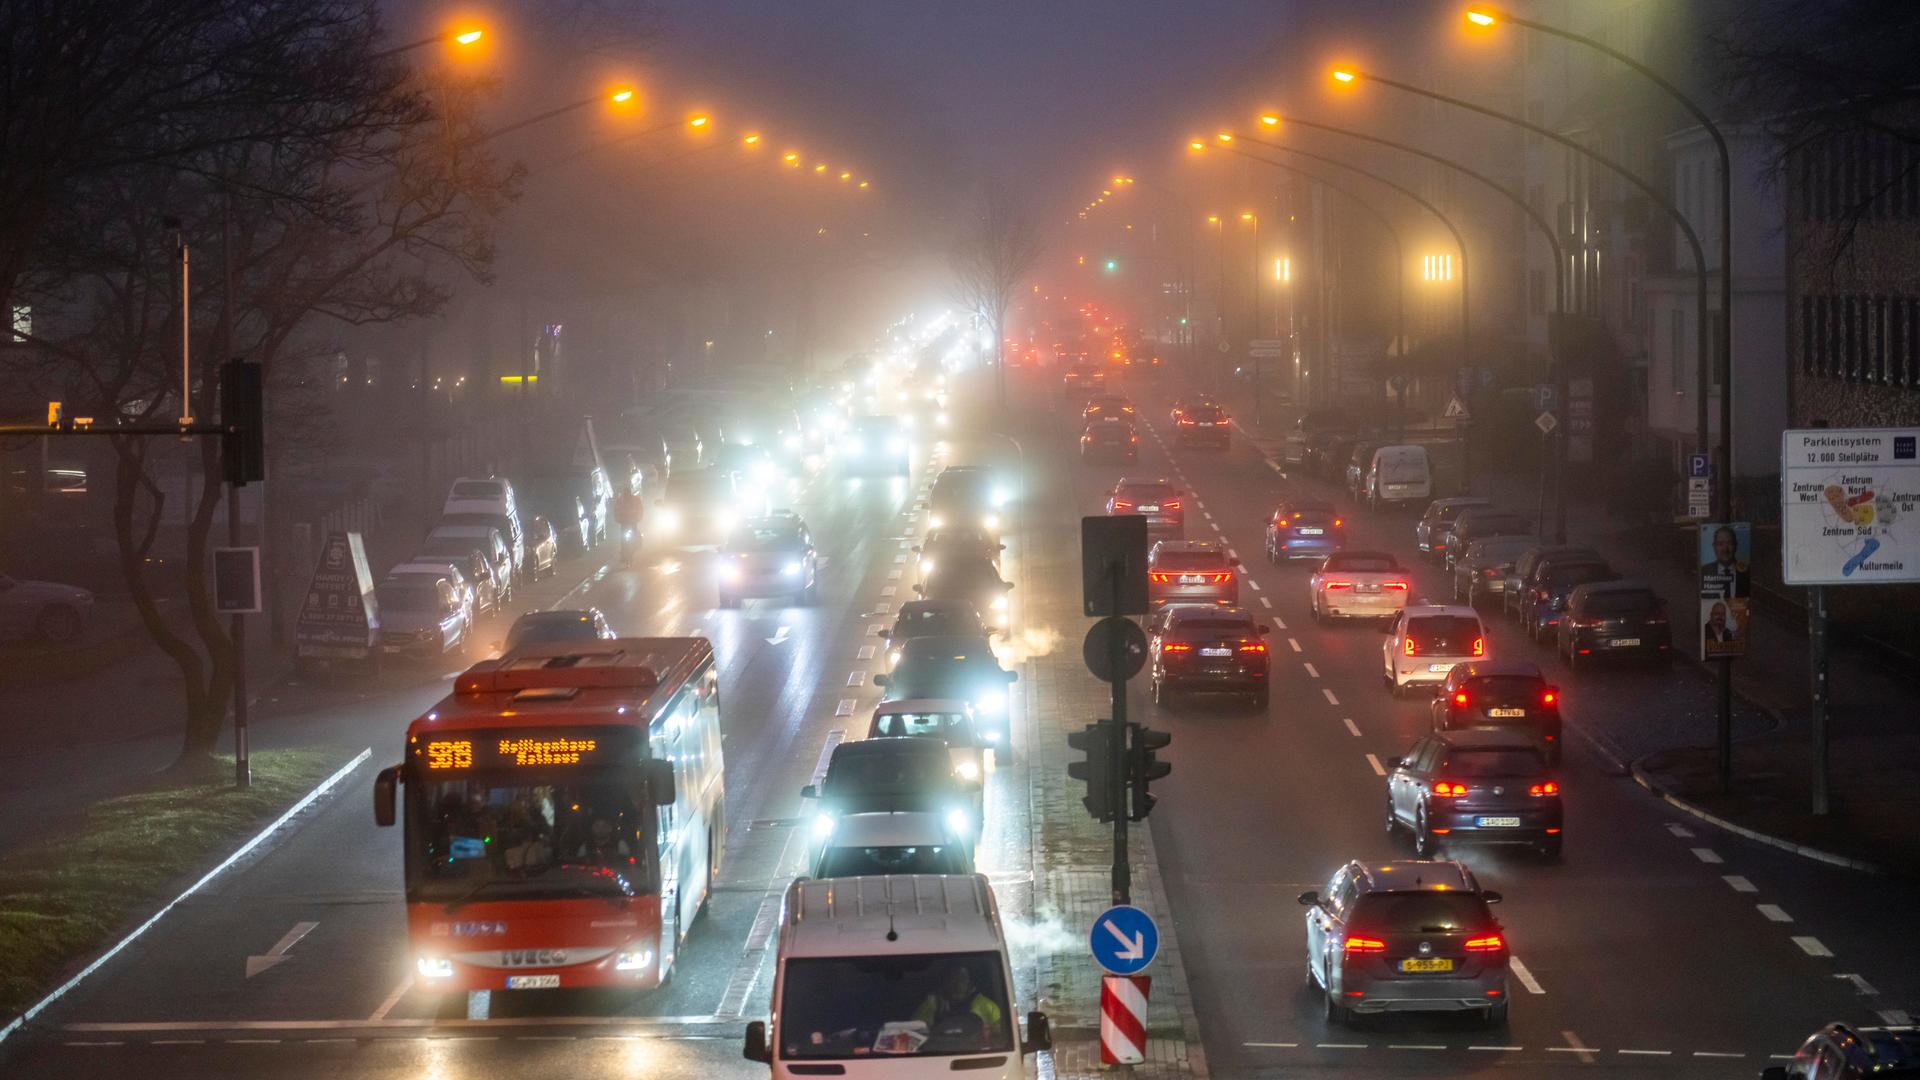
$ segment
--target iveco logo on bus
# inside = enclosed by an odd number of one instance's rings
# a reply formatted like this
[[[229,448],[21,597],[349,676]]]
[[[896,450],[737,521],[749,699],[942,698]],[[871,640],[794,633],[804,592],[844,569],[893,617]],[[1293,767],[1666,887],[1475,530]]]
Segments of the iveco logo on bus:
[[[566,949],[523,949],[519,950],[504,950],[500,953],[502,967],[541,967],[561,965],[567,963],[568,953]]]

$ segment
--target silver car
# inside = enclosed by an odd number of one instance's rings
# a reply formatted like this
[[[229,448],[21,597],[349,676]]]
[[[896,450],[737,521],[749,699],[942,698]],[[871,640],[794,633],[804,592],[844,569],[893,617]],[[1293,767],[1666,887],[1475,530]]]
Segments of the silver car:
[[[83,588],[50,582],[21,580],[0,573],[0,640],[33,638],[50,644],[66,644],[79,638],[86,628],[94,602],[93,594]]]
[[[1323,991],[1327,1021],[1346,1024],[1358,1015],[1414,1011],[1477,1012],[1490,1027],[1507,1021],[1509,952],[1504,929],[1488,907],[1502,899],[1499,893],[1482,889],[1471,871],[1459,862],[1412,860],[1368,864],[1355,860],[1335,873],[1324,890],[1304,892],[1297,898],[1305,908],[1308,978]]]
[[[790,598],[800,604],[813,604],[818,598],[817,555],[804,521],[794,514],[782,512],[743,521],[728,537],[718,556],[718,601],[722,608],[737,607],[744,598]]]

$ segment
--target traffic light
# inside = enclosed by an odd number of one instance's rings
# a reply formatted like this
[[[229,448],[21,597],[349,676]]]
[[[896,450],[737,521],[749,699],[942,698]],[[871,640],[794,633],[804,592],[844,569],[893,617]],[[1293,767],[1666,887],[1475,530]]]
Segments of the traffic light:
[[[1118,268],[1118,262],[1114,259],[1108,259],[1105,263],[1105,269],[1109,272],[1115,272]]]
[[[1091,722],[1079,731],[1068,733],[1067,741],[1072,749],[1086,752],[1086,760],[1069,762],[1068,773],[1071,778],[1087,782],[1087,792],[1082,802],[1094,820],[1101,822],[1112,822],[1117,811],[1112,786],[1112,765],[1110,754],[1113,721],[1107,720]]]
[[[226,483],[238,485],[265,480],[264,415],[262,372],[260,365],[235,359],[223,364],[221,370],[221,423],[232,431],[222,438],[223,462]]]
[[[1131,790],[1129,820],[1140,821],[1148,817],[1156,801],[1149,791],[1151,782],[1165,777],[1171,773],[1172,764],[1157,760],[1156,752],[1165,749],[1171,742],[1172,734],[1153,730],[1138,724],[1130,724],[1131,742],[1127,752],[1126,771]]]

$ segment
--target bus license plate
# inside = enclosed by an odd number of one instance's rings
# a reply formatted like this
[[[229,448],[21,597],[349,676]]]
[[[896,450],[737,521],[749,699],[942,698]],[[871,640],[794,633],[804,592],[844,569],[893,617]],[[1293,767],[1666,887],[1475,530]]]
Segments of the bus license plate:
[[[1521,820],[1516,816],[1481,816],[1476,818],[1477,826],[1487,828],[1517,828]]]
[[[1512,718],[1523,717],[1527,714],[1525,708],[1489,708],[1488,713],[1489,717],[1502,718]]]
[[[1405,958],[1400,963],[1400,970],[1404,972],[1447,972],[1454,970],[1454,960],[1450,958]]]
[[[515,975],[507,977],[507,988],[511,990],[526,989],[551,989],[560,987],[560,976],[556,974],[540,974],[536,975]]]

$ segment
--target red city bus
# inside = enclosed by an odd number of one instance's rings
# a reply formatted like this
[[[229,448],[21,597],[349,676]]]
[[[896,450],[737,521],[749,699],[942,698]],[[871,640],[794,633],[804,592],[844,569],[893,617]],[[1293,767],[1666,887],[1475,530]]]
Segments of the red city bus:
[[[679,945],[710,891],[723,856],[725,825],[718,683],[711,643],[703,638],[623,638],[539,644],[476,664],[456,680],[454,691],[408,727],[404,762],[380,772],[374,789],[376,822],[385,827],[403,821],[405,890],[410,942],[421,987],[433,991],[591,987],[654,988],[666,980]]]

